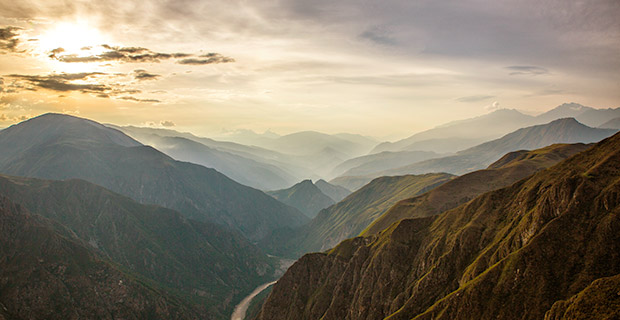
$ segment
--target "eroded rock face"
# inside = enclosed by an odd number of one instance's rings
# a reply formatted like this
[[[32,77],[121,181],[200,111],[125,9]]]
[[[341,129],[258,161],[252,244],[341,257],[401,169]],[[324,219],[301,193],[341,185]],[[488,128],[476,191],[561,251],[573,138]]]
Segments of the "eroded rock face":
[[[274,287],[261,312],[258,319],[407,319],[514,319],[516,314],[520,319],[542,319],[557,301],[570,299],[598,279],[620,274],[620,135],[615,135],[584,152],[506,188],[487,193],[463,205],[435,217],[403,220],[376,235],[347,240],[328,253],[306,255],[297,262]],[[548,316],[552,320],[561,308],[559,304]]]

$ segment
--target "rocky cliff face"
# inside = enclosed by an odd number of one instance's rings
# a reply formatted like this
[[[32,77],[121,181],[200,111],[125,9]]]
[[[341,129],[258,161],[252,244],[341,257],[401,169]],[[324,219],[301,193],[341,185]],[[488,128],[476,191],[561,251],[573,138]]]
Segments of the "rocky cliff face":
[[[306,255],[293,265],[276,285],[262,309],[258,319],[434,319],[515,319],[543,319],[546,313],[550,319],[566,316],[566,310],[577,303],[580,292],[597,284],[595,280],[620,275],[620,135],[615,135],[586,151],[506,188],[487,193],[461,206],[433,217],[402,220],[376,235],[346,240],[329,252]]]

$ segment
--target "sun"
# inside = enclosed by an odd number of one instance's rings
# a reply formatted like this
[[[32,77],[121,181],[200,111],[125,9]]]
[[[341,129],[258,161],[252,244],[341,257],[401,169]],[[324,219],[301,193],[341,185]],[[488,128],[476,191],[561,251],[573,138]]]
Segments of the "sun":
[[[39,40],[40,49],[48,51],[58,48],[63,48],[65,53],[78,55],[85,54],[84,51],[97,50],[98,47],[105,42],[104,36],[98,29],[91,26],[85,22],[62,22],[55,24],[49,29],[42,33]]]
[[[48,62],[52,64],[54,69],[63,72],[80,72],[90,68],[96,67],[96,63],[66,63],[49,59],[49,55],[54,51],[63,55],[88,56],[96,55],[101,53],[106,50],[100,45],[108,43],[106,38],[102,32],[88,23],[83,21],[76,22],[59,22],[55,23],[41,33],[38,38],[37,45],[37,50]]]

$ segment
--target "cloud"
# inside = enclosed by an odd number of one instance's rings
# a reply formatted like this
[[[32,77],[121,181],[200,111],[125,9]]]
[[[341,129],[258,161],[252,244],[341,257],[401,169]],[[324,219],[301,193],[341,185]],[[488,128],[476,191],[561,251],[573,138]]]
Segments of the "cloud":
[[[142,47],[120,47],[103,44],[101,47],[108,50],[100,54],[87,56],[82,56],[75,54],[60,54],[65,51],[61,48],[55,49],[51,51],[49,57],[65,63],[79,63],[98,62],[117,61],[127,63],[158,63],[162,60],[186,58],[192,56],[192,54],[184,53],[166,53],[154,52],[149,49]]]
[[[145,70],[141,69],[136,69],[133,74],[135,79],[140,81],[147,80],[153,80],[158,78],[162,76],[161,75],[149,73]]]
[[[204,65],[211,64],[226,63],[235,62],[234,58],[226,57],[218,53],[207,53],[209,54],[202,55],[197,58],[193,58],[183,59],[177,62],[177,63],[185,65]]]
[[[122,96],[115,99],[117,99],[129,101],[145,103],[159,103],[162,101],[155,99],[142,99],[131,96]]]
[[[496,96],[488,95],[475,95],[471,96],[468,96],[457,98],[456,101],[461,102],[477,102],[487,100],[495,97]]]
[[[9,27],[0,28],[0,53],[7,52],[16,52],[17,45],[20,43],[18,38],[19,34],[15,31],[22,29],[18,27],[8,26]]]
[[[113,89],[109,86],[101,84],[72,83],[72,81],[79,80],[86,80],[99,75],[105,75],[104,73],[92,72],[90,73],[69,73],[53,74],[44,76],[40,75],[22,75],[14,74],[6,76],[22,82],[27,86],[23,87],[16,83],[16,88],[23,88],[29,90],[36,91],[37,88],[47,89],[60,92],[77,91],[85,93],[98,93],[112,91]]]
[[[372,28],[365,31],[358,36],[362,39],[369,40],[373,42],[381,45],[385,45],[392,46],[397,45],[397,41],[388,34],[385,30],[378,28]]]
[[[13,74],[5,76],[13,82],[7,86],[2,85],[3,92],[15,92],[23,90],[37,91],[39,89],[45,89],[60,92],[75,92],[86,93],[101,98],[111,98],[135,102],[156,103],[160,103],[160,100],[138,98],[130,95],[141,93],[141,90],[130,88],[116,80],[119,74],[112,74],[97,72],[85,72],[83,73],[66,73],[43,75],[25,75]],[[94,83],[84,83],[86,80]],[[3,89],[8,87],[11,91]]]
[[[546,68],[535,66],[509,66],[505,68],[511,71],[513,71],[508,74],[511,75],[537,75],[548,74],[549,72]]]
[[[169,120],[165,121],[161,121],[160,124],[165,127],[174,127],[175,125],[175,123],[171,121],[167,121]]]
[[[498,101],[494,101],[491,105],[486,106],[485,109],[488,111],[493,111],[501,109]]]

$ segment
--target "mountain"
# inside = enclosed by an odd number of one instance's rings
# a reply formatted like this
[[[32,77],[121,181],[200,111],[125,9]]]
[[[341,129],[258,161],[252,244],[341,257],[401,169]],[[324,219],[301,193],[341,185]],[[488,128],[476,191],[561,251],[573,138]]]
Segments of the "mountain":
[[[523,150],[508,153],[486,169],[476,171],[458,177],[422,195],[400,201],[378,218],[364,231],[364,235],[376,234],[387,228],[393,223],[402,219],[420,218],[435,215],[458,206],[486,192],[506,187],[543,169],[551,166],[575,154],[588,149],[592,145],[580,144],[557,144],[531,151]]]
[[[603,124],[599,126],[599,128],[608,129],[613,129],[620,130],[620,117],[619,117],[608,121]]]
[[[0,196],[0,280],[0,319],[123,319],[165,318],[170,319],[204,319],[207,315],[199,309],[194,309],[174,296],[154,289],[144,282],[101,259],[83,244],[59,232],[53,222],[30,213],[4,196]]]
[[[275,271],[275,263],[242,236],[213,223],[204,223],[184,218],[180,213],[161,207],[140,204],[128,198],[82,180],[52,181],[27,178],[0,176],[0,193],[28,209],[65,227],[71,236],[81,240],[91,251],[149,282],[151,286],[182,299],[185,305],[199,305],[209,317],[220,319],[231,313],[235,303],[261,283],[271,280]]]
[[[620,117],[620,108],[597,109],[572,102],[570,103],[566,103],[559,106],[536,117],[540,123],[544,123],[562,118],[574,118],[578,121],[590,127],[599,127],[604,123],[611,119]]]
[[[610,306],[618,301],[616,284],[620,269],[620,141],[619,133],[589,149],[508,187],[486,193],[456,208],[432,217],[402,220],[376,235],[345,240],[330,252],[307,254],[295,263],[274,286],[259,315],[258,319],[423,319],[514,319],[516,314],[521,319],[561,318],[575,312],[593,312],[597,318],[607,318],[603,312],[616,313]],[[589,314],[582,314],[579,318],[587,318]]]
[[[296,208],[310,218],[315,217],[318,212],[323,209],[330,206],[336,202],[333,199],[323,193],[318,187],[313,184],[311,180],[304,180],[294,185],[290,188],[272,191],[268,191],[267,193],[276,199],[292,207]]]
[[[128,126],[117,126],[110,124],[106,124],[106,126],[116,129],[135,139],[145,144],[155,136],[174,138],[183,138],[197,142],[208,147],[228,154],[232,154],[263,164],[276,167],[290,175],[295,177],[294,181],[290,182],[298,181],[302,178],[313,174],[307,169],[291,164],[296,161],[293,157],[271,150],[266,149],[251,145],[245,145],[228,141],[220,141],[209,138],[196,136],[190,133],[177,131],[169,129]]]
[[[333,179],[329,181],[329,183],[338,186],[351,190],[355,191],[361,188],[366,185],[374,179],[383,175],[369,174],[371,175],[357,176],[341,176]]]
[[[459,175],[485,168],[505,154],[517,150],[531,150],[557,143],[590,143],[599,141],[614,134],[617,130],[592,128],[584,125],[571,118],[566,118],[553,121],[547,124],[528,127],[517,130],[500,138],[459,152],[455,155],[416,163],[406,166],[374,174],[376,175],[419,174],[429,172],[446,172]]]
[[[0,154],[0,172],[13,175],[59,180],[79,178],[99,185],[143,203],[155,204],[177,210],[187,217],[201,221],[212,221],[240,231],[244,236],[254,240],[262,238],[272,230],[280,227],[301,225],[308,219],[297,210],[283,204],[260,191],[240,184],[212,169],[189,163],[176,161],[151,147],[144,146],[120,132],[89,120],[58,114],[45,114],[0,131],[0,150],[13,150]]]
[[[281,137],[280,135],[268,130],[263,133],[257,133],[252,130],[242,129],[226,133],[216,137],[219,140],[229,141],[247,145],[259,146],[264,144]]]
[[[566,118],[576,118],[583,113],[587,111],[597,110],[596,109],[572,102],[570,103],[565,103],[554,108],[537,116],[536,118],[541,121],[545,123],[550,122],[557,119]]]
[[[371,151],[371,153],[377,153],[385,151],[431,151],[439,153],[452,152],[463,150],[489,140],[498,138],[510,132],[526,126],[534,124],[535,118],[524,114],[514,109],[500,109],[485,115],[469,119],[452,122],[413,135],[407,138],[392,143],[388,142],[380,144]]]
[[[374,154],[362,156],[347,160],[335,167],[331,174],[334,176],[355,176],[364,175],[380,171],[383,171],[403,166],[409,164],[429,159],[441,157],[437,153],[425,151],[412,151],[390,152],[387,151]]]
[[[263,190],[271,190],[285,187],[290,185],[296,181],[296,178],[279,168],[273,165],[252,160],[235,154],[217,150],[206,146],[198,142],[181,137],[164,137],[152,134],[153,135],[141,135],[139,141],[144,144],[152,146],[158,150],[177,160],[189,162],[212,168],[224,174],[230,178],[242,184],[255,188]]]
[[[276,230],[272,237],[268,237],[259,245],[272,254],[290,257],[297,257],[307,252],[322,251],[333,247],[343,240],[357,235],[398,201],[421,194],[453,179],[452,175],[439,173],[414,176],[413,175],[392,177],[384,177],[378,178],[338,203],[322,211],[308,224],[296,229]]]
[[[343,134],[331,135],[313,131],[303,131],[282,136],[275,139],[271,139],[258,146],[292,156],[292,160],[295,165],[306,168],[320,177],[328,176],[333,167],[342,162],[348,159],[368,153],[377,143],[377,140],[359,135]]]
[[[320,179],[314,183],[317,188],[323,193],[333,199],[335,203],[340,201],[350,194],[352,192],[343,187],[331,184],[322,179]]]

